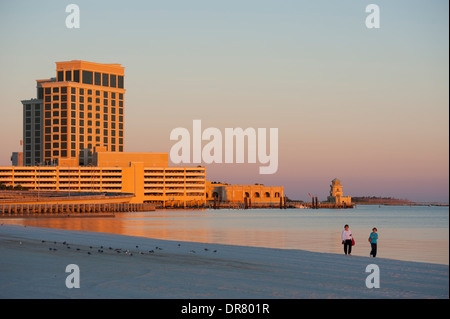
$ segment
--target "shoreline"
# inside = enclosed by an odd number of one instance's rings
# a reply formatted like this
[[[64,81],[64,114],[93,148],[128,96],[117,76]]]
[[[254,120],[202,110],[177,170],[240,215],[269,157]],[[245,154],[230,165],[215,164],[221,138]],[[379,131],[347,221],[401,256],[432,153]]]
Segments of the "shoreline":
[[[324,253],[320,253],[289,249],[281,249],[163,240],[113,234],[15,225],[0,225],[1,274],[0,279],[0,298],[149,298],[154,299],[215,298],[254,299],[354,298],[448,298],[448,266],[436,264]],[[78,289],[67,289],[64,284],[67,274],[64,268],[69,264],[77,264],[80,268],[82,286]],[[379,266],[381,274],[381,289],[368,289],[365,285],[367,265],[374,263]]]
[[[212,219],[214,227],[210,229],[211,233],[206,236],[194,225],[179,227],[178,232],[173,228],[165,226],[163,231],[159,231],[158,227],[151,226],[144,232],[140,229],[133,230],[133,218],[149,217],[139,212],[118,213],[113,216],[102,216],[98,213],[86,213],[70,216],[53,214],[25,217],[5,218],[0,220],[0,224],[7,224],[79,231],[86,231],[133,236],[139,236],[156,239],[210,243],[230,245],[242,245],[259,248],[296,249],[313,252],[341,254],[342,250],[341,245],[336,244],[339,240],[335,231],[326,228],[322,231],[303,229],[301,237],[292,231],[284,233],[282,239],[278,240],[274,230],[270,230],[271,239],[267,240],[267,234],[263,234],[259,226],[254,227],[249,235],[246,231],[235,231],[234,237],[224,237],[212,229],[217,229],[217,218],[221,218],[222,212],[214,210],[183,210],[182,217],[193,217],[210,220],[209,213],[216,219]],[[405,240],[407,236],[406,229],[402,233],[391,229],[385,229],[386,241],[381,252],[377,257],[402,261],[407,261],[448,265],[448,227],[431,240],[427,236],[436,236],[428,231],[421,233],[420,240],[416,240],[412,243]],[[271,216],[286,213],[295,220],[297,217],[302,218],[302,212],[311,217],[314,212],[309,210],[272,212],[272,210],[264,210]],[[161,211],[152,211],[150,217],[163,218],[159,221],[167,221],[166,217],[179,216],[177,210],[166,209]],[[239,211],[227,210],[230,216],[237,216],[244,219],[260,216],[257,211]],[[364,246],[364,241],[358,240],[358,244],[353,252],[354,256],[367,256],[371,245]],[[183,233],[184,227],[193,228],[200,232],[192,232],[189,236]],[[363,240],[364,230],[358,228],[354,230]],[[334,236],[332,240],[323,240]],[[446,231],[446,237],[441,237]],[[432,243],[432,247],[427,246]]]

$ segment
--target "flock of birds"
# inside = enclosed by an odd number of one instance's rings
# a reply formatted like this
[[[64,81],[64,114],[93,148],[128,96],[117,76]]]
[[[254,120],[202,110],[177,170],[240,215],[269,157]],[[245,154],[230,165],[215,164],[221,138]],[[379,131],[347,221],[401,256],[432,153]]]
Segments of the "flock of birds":
[[[136,247],[137,251],[131,251],[127,249],[108,247],[108,251],[114,251],[117,253],[123,253],[129,256],[133,256],[133,252],[142,255],[149,254],[153,254],[157,251],[162,251],[163,249],[157,246],[153,249],[149,250],[146,252],[139,250],[139,246],[137,244]],[[95,249],[97,249],[97,253],[104,254],[104,246],[97,247],[89,246],[89,250],[85,252],[91,256]],[[81,251],[81,248],[77,247],[74,248],[70,246],[71,245],[64,240],[61,244],[67,249],[73,249],[77,251]],[[48,250],[51,251],[56,251],[59,249],[56,247],[49,247]],[[51,243],[52,241],[41,240],[41,243]],[[194,254],[197,252],[194,250],[190,250],[189,253]],[[60,243],[54,240],[53,243],[54,245],[58,245]],[[208,247],[203,249],[205,252],[209,251]],[[217,252],[217,250],[212,250],[213,254]],[[22,241],[19,241],[19,245],[22,245]],[[181,244],[177,244],[178,247],[181,247]],[[3,226],[3,224],[0,225]]]
[[[104,253],[105,250],[118,253],[122,253],[129,256],[133,256],[133,252],[140,255],[150,254],[154,254],[156,250],[157,251],[162,251],[163,249],[157,246],[153,249],[146,251],[139,250],[139,246],[136,244],[136,251],[132,251],[128,249],[117,248],[109,247],[107,249],[103,246],[97,247],[89,246],[89,250],[85,251],[88,255],[92,255],[96,251],[101,254]],[[60,244],[67,249],[73,249],[77,251],[83,251],[78,247],[73,247],[65,241]],[[56,251],[60,248],[54,246],[47,249],[50,251]],[[51,243],[51,241],[42,240],[41,243]],[[197,252],[194,250],[190,250],[189,253],[194,254]],[[54,241],[53,242],[54,245],[58,245],[60,242]],[[208,247],[204,249],[205,252],[209,251]],[[214,250],[212,252],[216,254],[217,250]],[[22,246],[22,241],[18,243]],[[176,246],[181,247],[181,243]]]

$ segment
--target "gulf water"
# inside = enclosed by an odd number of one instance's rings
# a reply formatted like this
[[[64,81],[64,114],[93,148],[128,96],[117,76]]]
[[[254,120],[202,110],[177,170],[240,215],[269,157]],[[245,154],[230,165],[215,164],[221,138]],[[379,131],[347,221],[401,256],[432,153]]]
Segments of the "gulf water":
[[[353,247],[352,255],[369,256],[370,248],[368,237],[374,226],[378,229],[378,257],[449,265],[449,206],[394,206],[360,205],[353,209],[290,209],[208,210],[163,210],[150,212],[128,213],[119,213],[114,217],[92,218],[49,218],[45,217],[33,218],[2,219],[0,223],[9,223],[40,227],[103,232],[170,240],[200,242],[287,249],[299,249],[319,252],[344,254],[340,236],[345,224],[349,225],[356,243]]]

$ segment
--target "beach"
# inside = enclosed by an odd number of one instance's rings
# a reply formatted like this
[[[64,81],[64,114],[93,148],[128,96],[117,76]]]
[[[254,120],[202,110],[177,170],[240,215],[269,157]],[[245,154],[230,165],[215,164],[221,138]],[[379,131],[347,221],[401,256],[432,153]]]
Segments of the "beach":
[[[2,224],[0,228],[0,299],[29,298],[60,298],[207,299],[231,298],[236,299],[373,298],[449,298],[448,265],[426,263],[328,253],[322,253],[291,249],[282,249],[174,241],[96,232],[67,230]],[[380,288],[366,288],[366,278],[372,273],[366,272],[366,267],[371,264],[379,266]],[[70,274],[65,267],[72,264],[79,266],[80,288],[66,288],[66,279]]]

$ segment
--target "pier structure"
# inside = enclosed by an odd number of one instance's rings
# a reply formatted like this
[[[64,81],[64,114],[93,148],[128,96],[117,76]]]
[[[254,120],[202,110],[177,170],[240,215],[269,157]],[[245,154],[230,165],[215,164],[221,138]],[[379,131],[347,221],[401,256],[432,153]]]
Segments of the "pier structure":
[[[0,216],[16,218],[29,216],[56,217],[114,217],[114,213],[127,212],[143,212],[155,210],[154,204],[140,204],[124,203],[120,204],[116,203],[90,204],[84,204],[80,203],[76,204],[63,204],[59,203],[57,204],[0,204]]]
[[[44,192],[38,197],[37,192],[29,191],[0,191],[0,217],[7,217],[36,216],[51,216],[55,217],[78,216],[91,216],[95,217],[114,216],[114,213],[125,212],[130,212],[151,211],[155,210],[155,205],[147,203],[132,203],[129,201],[133,198],[133,194],[113,193],[88,193],[68,194],[68,192]]]

